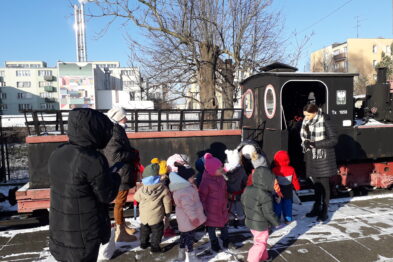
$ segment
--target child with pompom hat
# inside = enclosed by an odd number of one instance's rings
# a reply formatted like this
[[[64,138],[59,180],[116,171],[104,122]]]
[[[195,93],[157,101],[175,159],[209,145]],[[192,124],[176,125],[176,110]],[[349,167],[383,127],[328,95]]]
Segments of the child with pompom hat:
[[[221,238],[223,242],[223,247],[228,249],[228,229],[226,225],[228,220],[228,212],[227,203],[228,199],[227,192],[227,184],[223,176],[225,172],[221,161],[208,152],[204,156],[204,163],[205,169],[199,189],[199,195],[206,214],[207,220],[205,224],[208,232],[211,243],[211,247],[213,251],[217,252],[221,249],[215,232],[217,228],[220,228],[221,234]]]
[[[137,191],[134,196],[134,199],[139,202],[140,220],[141,221],[140,236],[141,248],[145,249],[151,246],[151,252],[161,252],[160,244],[164,231],[164,217],[167,221],[172,210],[172,203],[170,191],[168,189],[160,180],[159,171],[159,164],[153,163],[145,167],[142,176],[142,186]]]
[[[169,174],[170,182],[169,188],[173,195],[174,201],[176,205],[176,217],[180,234],[180,243],[178,257],[176,261],[184,261],[188,256],[188,261],[199,261],[193,248],[194,241],[195,229],[202,225],[206,221],[206,217],[204,213],[203,207],[198,194],[198,190],[195,184],[195,170],[188,165],[182,165],[176,162],[177,172],[172,172]]]

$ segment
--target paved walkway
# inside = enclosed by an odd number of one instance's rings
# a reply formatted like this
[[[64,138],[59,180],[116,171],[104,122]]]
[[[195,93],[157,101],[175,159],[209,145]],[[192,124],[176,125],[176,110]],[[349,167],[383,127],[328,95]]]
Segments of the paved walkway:
[[[293,261],[306,262],[350,262],[393,261],[393,193],[375,196],[350,199],[333,199],[329,208],[330,220],[325,223],[316,223],[314,219],[304,217],[305,213],[311,209],[311,203],[307,202],[302,205],[294,205],[294,216],[296,221],[285,227],[272,233],[269,239],[270,248],[269,253],[275,262]],[[0,231],[0,261],[55,261],[48,251],[48,227],[42,227],[25,230]],[[201,261],[246,261],[247,253],[252,244],[251,235],[246,227],[234,229],[230,227],[230,236],[233,243],[229,250],[213,255],[209,250],[208,236],[202,232],[196,233],[199,240],[195,246]],[[177,242],[179,237],[173,237],[164,241],[162,246],[168,249],[164,254],[154,255],[137,247],[138,243],[127,245],[117,244],[117,252],[113,261],[171,261],[176,257],[178,247]],[[133,219],[127,221],[137,224]]]

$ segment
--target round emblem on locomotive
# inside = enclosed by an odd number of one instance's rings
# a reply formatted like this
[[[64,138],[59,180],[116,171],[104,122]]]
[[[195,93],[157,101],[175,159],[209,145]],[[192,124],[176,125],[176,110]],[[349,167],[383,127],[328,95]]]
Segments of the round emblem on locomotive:
[[[273,85],[270,84],[266,86],[264,94],[264,107],[267,118],[271,119],[274,117],[276,110],[276,94]]]
[[[242,101],[244,113],[244,115],[246,118],[250,118],[253,116],[254,108],[254,95],[252,90],[250,89],[248,89],[243,95],[243,99]]]

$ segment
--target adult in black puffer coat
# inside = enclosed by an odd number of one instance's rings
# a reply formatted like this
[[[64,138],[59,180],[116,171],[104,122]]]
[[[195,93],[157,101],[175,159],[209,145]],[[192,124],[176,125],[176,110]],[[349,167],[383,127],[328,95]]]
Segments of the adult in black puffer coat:
[[[330,196],[330,192],[329,177],[337,174],[337,167],[334,147],[337,142],[337,136],[328,116],[322,113],[322,112],[315,104],[309,104],[304,107],[305,118],[303,121],[301,131],[302,146],[305,154],[306,170],[307,177],[310,177],[314,184],[315,196],[315,202],[312,210],[305,216],[309,217],[313,217],[317,216],[319,221],[325,221],[328,217],[328,208]]]
[[[70,112],[68,122],[68,132],[69,142],[58,147],[50,156],[48,167],[51,188],[50,219],[50,235],[49,246],[51,254],[59,261],[96,261],[100,243],[108,243],[110,236],[110,221],[108,211],[108,205],[116,196],[120,182],[120,175],[110,172],[106,157],[96,150],[105,147],[112,135],[112,123],[106,116],[96,110],[88,109],[75,109]]]
[[[115,238],[115,242],[131,242],[136,240],[136,236],[130,236],[135,233],[135,229],[128,227],[124,221],[123,208],[126,203],[129,189],[135,186],[136,182],[136,171],[133,165],[136,157],[135,149],[132,148],[128,139],[125,131],[127,119],[125,109],[121,107],[115,107],[108,111],[107,115],[114,124],[112,137],[103,152],[107,159],[110,166],[114,165],[115,163],[120,162],[124,164],[118,172],[121,178],[121,184],[119,188],[119,191],[115,200],[114,213],[114,217],[116,225]]]

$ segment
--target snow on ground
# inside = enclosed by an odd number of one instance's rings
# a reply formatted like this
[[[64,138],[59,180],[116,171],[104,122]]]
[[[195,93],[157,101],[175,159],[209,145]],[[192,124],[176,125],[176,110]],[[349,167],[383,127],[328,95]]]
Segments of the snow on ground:
[[[370,251],[372,250],[360,242],[367,237],[377,241],[393,233],[393,194],[385,194],[372,196],[336,199],[332,200],[329,209],[330,220],[324,223],[317,223],[314,218],[308,218],[304,215],[311,209],[313,202],[308,202],[293,206],[294,222],[273,231],[268,242],[271,251],[285,250],[284,256],[295,252],[285,248],[299,248],[295,251],[306,256],[311,250],[303,243],[311,243],[316,245],[327,244],[338,241],[352,240]],[[195,249],[202,261],[238,261],[245,260],[248,250],[251,246],[252,242],[251,234],[246,227],[231,228],[229,231],[236,246],[217,254],[209,251],[210,245],[207,234],[203,232],[197,232],[198,243],[195,244]],[[117,252],[123,257],[133,257],[142,261],[147,261],[146,252],[140,249],[138,241],[133,243],[116,243]],[[7,243],[20,234],[33,232],[48,231],[48,226],[38,228],[0,232],[0,237],[10,238]],[[27,252],[26,255],[35,255],[35,261],[55,261],[46,246],[42,250],[34,252]],[[164,238],[161,246],[175,245],[179,237]],[[137,229],[140,225],[139,219],[130,218],[125,221]],[[22,254],[7,254],[0,259],[12,260]],[[168,256],[160,254],[152,256],[158,261],[167,261]],[[378,261],[390,261],[386,257],[378,255]],[[334,256],[325,250],[329,255]]]

